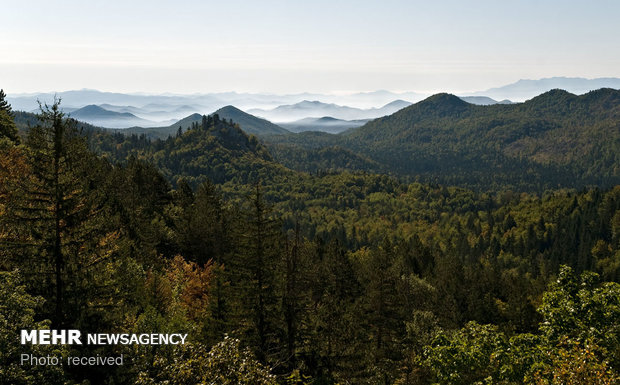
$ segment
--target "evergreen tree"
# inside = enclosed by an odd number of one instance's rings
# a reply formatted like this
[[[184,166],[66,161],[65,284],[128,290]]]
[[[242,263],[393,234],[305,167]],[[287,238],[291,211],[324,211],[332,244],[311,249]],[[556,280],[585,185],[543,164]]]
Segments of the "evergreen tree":
[[[195,194],[185,180],[180,180],[175,195],[177,203],[183,211],[176,219],[176,225],[177,241],[180,252],[189,259],[196,262],[202,266],[212,262],[215,276],[209,293],[210,297],[208,309],[209,319],[205,323],[207,338],[210,342],[217,342],[223,337],[230,325],[231,317],[228,267],[232,252],[231,221],[229,213],[225,208],[223,201],[215,186],[209,181],[201,184]]]
[[[9,114],[10,115],[12,115],[12,111],[11,106],[6,99],[6,95],[2,88],[1,90],[0,88],[0,110],[2,110]]]
[[[115,237],[104,230],[105,216],[103,208],[103,191],[94,188],[102,181],[97,179],[103,174],[103,165],[88,151],[85,139],[59,109],[59,99],[50,107],[46,105],[41,107],[40,124],[31,128],[28,137],[28,162],[31,172],[30,177],[22,181],[18,188],[16,201],[7,208],[8,221],[13,227],[6,242],[13,246],[14,263],[25,269],[29,279],[54,308],[51,317],[56,327],[73,325],[81,318],[87,316],[87,306],[105,305],[91,297],[97,290],[98,283],[106,276],[101,269],[95,278],[93,271],[101,268],[111,255],[109,244]]]
[[[398,373],[398,367],[399,361],[402,357],[399,347],[401,340],[405,333],[404,326],[405,319],[401,313],[403,303],[400,299],[397,291],[398,277],[394,272],[393,264],[395,259],[394,248],[391,242],[386,238],[379,249],[370,252],[368,260],[363,261],[364,269],[363,274],[366,281],[366,291],[364,297],[364,311],[366,318],[370,343],[368,350],[371,370],[369,374],[375,377],[375,382],[387,385],[392,383]]]
[[[361,292],[360,284],[353,267],[342,246],[336,240],[325,246],[319,240],[314,263],[316,269],[311,275],[311,297],[310,310],[304,321],[304,344],[301,349],[301,356],[310,374],[319,383],[359,383],[364,376],[362,363],[367,354],[360,342],[364,339],[360,325],[364,322],[358,304]]]
[[[286,249],[283,255],[282,309],[286,338],[286,359],[290,372],[297,368],[297,359],[304,340],[307,336],[304,325],[307,320],[308,312],[311,307],[311,297],[312,275],[314,251],[310,243],[301,238],[299,222],[292,231],[286,243]]]
[[[3,139],[8,139],[11,143],[16,143],[20,140],[17,134],[17,128],[14,121],[14,115],[12,111],[11,106],[6,100],[6,95],[2,89],[0,89],[0,145]]]
[[[266,362],[271,358],[279,354],[278,308],[276,276],[280,251],[280,232],[275,219],[271,217],[260,186],[257,183],[250,198],[249,207],[246,212],[244,233],[241,240],[241,247],[236,266],[241,275],[238,284],[237,298],[241,300],[243,310],[246,314],[245,321],[250,323],[244,326],[249,339],[255,346],[257,350],[257,358],[262,362]]]

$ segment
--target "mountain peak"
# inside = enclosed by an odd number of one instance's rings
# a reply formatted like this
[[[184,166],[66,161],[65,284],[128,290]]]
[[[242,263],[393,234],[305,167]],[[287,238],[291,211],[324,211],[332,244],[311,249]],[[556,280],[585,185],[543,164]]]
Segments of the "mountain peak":
[[[228,105],[226,106],[222,107],[215,112],[221,115],[222,113],[229,112],[242,113],[246,113],[233,105]]]
[[[427,98],[419,103],[429,103],[442,104],[447,103],[455,105],[464,105],[468,104],[457,96],[449,93],[438,93]]]
[[[102,107],[97,105],[91,104],[92,105],[87,105],[75,111],[92,112],[100,112],[104,111],[109,112],[111,112]]]
[[[382,108],[388,108],[393,107],[404,108],[412,104],[412,103],[409,102],[401,99],[397,99],[383,106]]]
[[[552,89],[537,96],[527,101],[526,104],[539,107],[546,107],[551,105],[555,105],[566,104],[578,98],[578,96],[564,90],[560,89]]]
[[[289,132],[287,130],[267,120],[259,118],[244,111],[232,105],[228,105],[215,111],[221,118],[230,119],[239,124],[242,129],[247,133],[258,135],[275,134],[284,134]]]
[[[111,111],[97,105],[91,104],[78,109],[73,111],[71,114],[72,117],[78,117],[82,118],[85,117],[116,118],[127,118],[138,119],[136,116],[130,113],[126,112],[123,113]]]
[[[308,107],[316,107],[320,106],[335,105],[330,103],[326,103],[316,100],[311,101],[309,100],[304,100],[302,101],[297,103],[292,106],[307,108]]]
[[[452,94],[444,93],[440,93],[431,96],[424,100],[404,110],[415,107],[423,111],[429,112],[433,115],[441,117],[459,114],[467,110],[473,106],[460,98]]]

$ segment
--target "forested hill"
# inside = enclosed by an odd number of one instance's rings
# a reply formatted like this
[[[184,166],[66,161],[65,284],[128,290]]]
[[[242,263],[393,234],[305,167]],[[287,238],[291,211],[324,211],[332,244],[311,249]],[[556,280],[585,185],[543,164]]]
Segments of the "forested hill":
[[[620,183],[620,90],[602,89],[578,96],[560,90],[552,90],[521,104],[481,106],[469,104],[454,95],[438,94],[386,117],[374,120],[359,128],[349,130],[340,137],[333,137],[333,141],[354,151],[361,152],[383,165],[386,171],[425,180],[437,180],[443,183],[462,185],[482,189],[494,186],[508,186],[519,189],[538,190],[561,187],[580,187],[591,185],[606,187]]]
[[[284,170],[278,163],[294,170],[316,173],[352,170],[395,175],[406,179],[460,186],[481,191],[509,189],[540,192],[557,188],[609,187],[620,183],[620,90],[602,89],[579,96],[561,90],[551,90],[524,103],[483,106],[470,104],[451,94],[438,94],[386,117],[380,118],[340,135],[310,133],[263,136],[267,149],[243,133],[254,123],[259,124],[258,130],[275,134],[279,127],[247,114],[253,120],[236,125],[244,113],[229,106],[220,111],[236,113],[235,118],[213,114],[210,118],[212,123],[217,115],[220,126],[226,133],[204,129],[203,117],[197,114],[190,116],[181,129],[195,132],[177,139],[179,127],[171,127],[164,137],[173,136],[170,140],[155,139],[150,143],[139,136],[114,135],[115,139],[100,137],[102,143],[115,144],[102,147],[117,159],[126,159],[127,155],[155,156],[154,162],[164,170],[173,170],[183,164],[181,175],[201,179],[205,167],[209,168],[207,175],[215,181],[254,178],[258,173],[248,171],[255,166],[255,159],[269,163],[270,172],[261,175],[273,175],[273,169]],[[30,113],[17,113],[16,120],[18,127],[23,127],[35,117]],[[217,162],[205,166],[203,161],[207,158]],[[241,169],[248,169],[247,173],[237,173]],[[89,130],[93,126],[81,124]],[[197,138],[198,132],[205,134]]]
[[[3,104],[0,89],[0,346],[0,384],[121,384],[152,385],[196,383],[281,384],[506,384],[618,384],[620,361],[620,187],[580,191],[556,190],[541,195],[510,191],[482,192],[431,183],[405,183],[381,174],[333,172],[318,175],[295,172],[278,164],[255,137],[244,133],[237,125],[216,115],[205,116],[166,140],[148,140],[146,136],[114,134],[65,119],[57,104],[44,108],[25,138],[18,137],[10,106]],[[188,333],[186,344],[165,346],[17,345],[18,331],[50,328],[119,333]],[[479,110],[448,95],[437,95],[409,111],[422,113],[410,125],[412,132],[426,127],[437,136],[445,130],[454,135],[467,127],[446,125],[456,121],[485,122]],[[606,110],[603,114],[580,98],[561,93],[548,95],[519,108],[557,111],[558,116],[572,115],[584,101],[583,128],[614,121],[614,93],[589,95]],[[22,365],[22,354],[63,357],[126,356],[126,365]],[[350,162],[352,167],[376,167],[375,162],[328,145],[324,157]],[[444,133],[446,148],[436,156],[455,151],[460,143]],[[513,109],[496,115],[498,120],[526,116]],[[314,134],[315,143],[342,139],[335,135]],[[301,162],[317,162],[303,153],[291,153]],[[557,97],[565,98],[566,114],[557,107]],[[122,162],[108,162],[102,155]]]
[[[240,125],[245,132],[249,134],[260,135],[287,134],[289,131],[269,121],[247,113],[231,105],[222,108],[214,112],[223,118],[231,120]]]
[[[230,120],[221,119],[217,113],[212,116],[203,116],[200,124],[195,121],[187,131],[179,130],[176,135],[164,140],[150,140],[144,135],[134,135],[126,136],[119,132],[112,134],[105,131],[93,131],[90,137],[91,147],[99,153],[106,154],[116,161],[122,161],[131,157],[141,158],[154,164],[173,183],[179,178],[185,178],[193,187],[208,180],[217,183],[231,182],[245,184],[287,173],[289,170],[273,161],[267,149],[259,142],[255,136],[246,134],[238,125]]]
[[[209,115],[214,116],[216,113],[220,118],[230,120],[240,125],[244,132],[251,134],[260,136],[264,135],[285,134],[289,133],[289,131],[267,120],[248,114],[241,110],[231,105],[222,108]],[[149,128],[135,127],[129,128],[121,131],[127,134],[135,134],[139,135],[144,134],[148,137],[154,139],[166,139],[169,135],[173,135],[178,131],[179,127],[183,130],[190,128],[194,123],[201,124],[202,118],[202,114],[194,113],[167,127],[153,127]]]
[[[144,153],[147,157],[154,156],[153,160],[162,170],[176,170],[183,163],[181,176],[203,179],[205,167],[207,176],[217,182],[280,175],[287,172],[282,165],[295,170],[314,173],[352,170],[392,174],[406,179],[460,186],[481,191],[509,189],[540,192],[557,188],[610,187],[620,183],[620,90],[602,89],[578,96],[559,90],[552,90],[524,103],[506,105],[500,104],[488,106],[473,105],[451,94],[438,94],[389,116],[374,120],[359,128],[350,130],[341,135],[291,134],[262,137],[269,144],[266,148],[240,130],[239,126],[218,114],[218,123],[224,131],[203,129],[211,124],[202,118],[190,124],[190,133],[167,141],[155,140]],[[118,138],[117,143],[126,142],[107,151],[116,152],[121,148],[120,160],[136,150],[136,138]],[[264,165],[268,162],[270,171],[260,167],[253,172],[256,158]],[[215,122],[215,115],[203,118]],[[223,147],[211,148],[218,143]],[[214,162],[204,163],[207,158]]]

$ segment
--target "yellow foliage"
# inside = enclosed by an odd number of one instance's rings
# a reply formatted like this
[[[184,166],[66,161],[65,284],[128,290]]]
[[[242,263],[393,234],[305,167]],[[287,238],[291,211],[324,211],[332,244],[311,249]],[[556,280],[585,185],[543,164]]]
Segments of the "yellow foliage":
[[[207,262],[204,266],[200,266],[194,262],[187,261],[181,256],[177,254],[170,262],[166,270],[166,275],[171,284],[175,299],[190,319],[197,319],[207,308],[209,300],[209,292],[213,275],[213,265],[211,261]]]
[[[609,367],[608,363],[600,360],[597,356],[595,352],[599,348],[595,345],[590,343],[581,344],[575,343],[570,347],[562,347],[553,358],[553,362],[551,366],[543,371],[539,371],[535,376],[535,385],[614,385],[619,383],[620,379]]]

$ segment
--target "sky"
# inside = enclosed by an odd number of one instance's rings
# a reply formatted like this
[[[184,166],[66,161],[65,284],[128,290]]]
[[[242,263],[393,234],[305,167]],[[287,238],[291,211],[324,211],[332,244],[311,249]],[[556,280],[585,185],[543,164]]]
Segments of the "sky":
[[[0,51],[0,85],[8,94],[72,90],[85,88],[116,92],[181,93],[237,92],[292,93],[308,92],[345,93],[376,90],[459,93],[483,90],[520,80],[559,76],[582,77],[620,77],[620,1],[529,1],[444,1],[366,0],[258,1],[152,0],[2,1]]]

